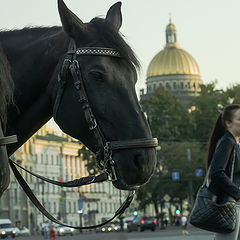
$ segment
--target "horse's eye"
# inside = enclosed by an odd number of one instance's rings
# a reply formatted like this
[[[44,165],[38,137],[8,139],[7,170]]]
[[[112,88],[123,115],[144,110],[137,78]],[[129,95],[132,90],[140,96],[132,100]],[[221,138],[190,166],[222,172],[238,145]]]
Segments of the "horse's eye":
[[[104,74],[102,72],[96,71],[91,71],[90,74],[91,77],[97,80],[103,80],[104,78]]]

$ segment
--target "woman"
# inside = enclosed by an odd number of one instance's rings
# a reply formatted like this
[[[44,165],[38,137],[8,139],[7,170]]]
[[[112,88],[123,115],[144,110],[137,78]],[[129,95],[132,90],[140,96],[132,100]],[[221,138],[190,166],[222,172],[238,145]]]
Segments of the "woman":
[[[229,195],[237,200],[237,224],[234,232],[226,234],[222,234],[218,233],[215,234],[215,240],[238,240],[240,221],[240,188],[239,190],[240,182],[240,154],[238,145],[240,133],[240,104],[233,104],[225,107],[223,111],[219,116],[217,120],[211,136],[209,142],[207,160],[207,169],[211,164],[210,173],[210,183],[209,188],[218,195],[218,199],[220,199],[225,195]],[[232,167],[232,162],[235,155],[235,160],[233,176],[233,182],[230,178]]]

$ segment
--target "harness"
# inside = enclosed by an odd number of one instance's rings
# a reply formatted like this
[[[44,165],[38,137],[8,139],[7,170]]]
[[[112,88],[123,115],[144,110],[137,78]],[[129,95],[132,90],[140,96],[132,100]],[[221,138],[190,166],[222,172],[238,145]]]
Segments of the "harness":
[[[126,199],[117,210],[112,218],[100,224],[91,226],[83,227],[70,226],[57,220],[46,210],[38,200],[15,166],[15,165],[36,177],[41,179],[44,181],[63,187],[77,187],[93,183],[107,181],[105,180],[116,181],[117,177],[114,160],[112,156],[113,151],[122,149],[141,148],[150,148],[155,147],[159,144],[156,138],[149,138],[133,139],[121,141],[107,141],[102,132],[99,126],[89,103],[84,84],[84,79],[81,71],[81,67],[77,57],[86,55],[93,56],[104,56],[121,58],[120,54],[115,49],[109,48],[99,48],[95,47],[79,48],[77,49],[74,41],[72,40],[58,76],[58,88],[53,111],[53,116],[56,121],[57,117],[57,114],[65,88],[67,74],[70,73],[73,79],[75,88],[79,96],[79,101],[83,109],[86,121],[90,130],[93,132],[96,139],[98,150],[96,153],[96,157],[99,169],[104,172],[97,176],[93,175],[66,182],[55,181],[41,176],[26,169],[9,159],[9,163],[15,176],[25,192],[32,202],[47,218],[56,223],[61,225],[78,229],[91,229],[100,227],[112,221],[116,217],[124,213],[124,212],[129,206],[134,197],[135,191],[130,191]]]

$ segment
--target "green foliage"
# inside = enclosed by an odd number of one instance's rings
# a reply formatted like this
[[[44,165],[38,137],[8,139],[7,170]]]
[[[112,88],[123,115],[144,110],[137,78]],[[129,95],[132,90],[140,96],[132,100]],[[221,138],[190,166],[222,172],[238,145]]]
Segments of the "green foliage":
[[[182,106],[180,102],[167,91],[163,89],[158,89],[152,94],[150,98],[141,102],[143,110],[147,114],[149,123],[154,137],[158,137],[161,148],[158,152],[158,160],[156,172],[148,183],[140,188],[137,193],[137,199],[143,209],[150,203],[162,205],[164,194],[170,195],[172,204],[182,204],[183,199],[189,199],[190,193],[190,180],[192,183],[192,194],[195,195],[199,187],[202,183],[205,175],[205,163],[207,148],[207,143],[216,119],[223,107],[231,103],[240,103],[240,84],[224,90],[216,90],[216,82],[212,82],[211,84],[201,85],[201,91],[200,95],[192,100],[187,107]],[[172,178],[172,172],[179,172],[181,178],[175,182]],[[197,177],[195,174],[196,169],[202,169],[203,173],[203,177]],[[191,150],[191,159],[187,159],[187,149]]]
[[[88,148],[83,145],[81,149],[80,149],[78,154],[81,155],[82,155],[83,160],[85,161],[85,165],[89,174],[97,174],[99,172],[95,156]]]
[[[189,126],[191,125],[189,116],[187,111],[175,97],[171,95],[171,93],[162,88],[158,88],[151,96],[150,98],[141,102],[144,110],[147,114],[149,123],[150,123],[151,129],[154,136],[158,136],[159,138],[168,140],[175,139],[188,138],[190,135],[190,130]]]

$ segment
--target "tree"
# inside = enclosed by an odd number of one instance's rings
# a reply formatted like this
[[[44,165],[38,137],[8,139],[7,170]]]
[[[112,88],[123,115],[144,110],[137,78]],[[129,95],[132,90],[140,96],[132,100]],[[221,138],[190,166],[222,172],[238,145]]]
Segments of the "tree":
[[[159,88],[152,94],[150,98],[141,102],[143,109],[147,114],[149,123],[152,131],[153,136],[157,136],[162,149],[161,154],[158,155],[157,171],[148,184],[140,188],[137,198],[143,208],[146,204],[153,203],[155,207],[156,215],[158,215],[158,205],[162,206],[164,202],[163,197],[167,193],[182,202],[187,196],[188,191],[184,190],[186,187],[186,181],[177,182],[173,182],[171,175],[174,165],[180,171],[183,166],[179,160],[183,159],[181,155],[183,151],[187,151],[182,144],[179,145],[179,141],[185,141],[189,139],[193,126],[190,116],[186,108],[169,92],[162,88]],[[174,141],[178,141],[178,143],[174,143]],[[172,165],[167,164],[172,162]],[[185,153],[184,157],[186,158]]]
[[[78,154],[82,156],[83,161],[85,161],[85,167],[86,167],[88,172],[90,173],[88,174],[94,174],[99,173],[99,170],[97,164],[96,158],[95,156],[86,146],[82,145],[82,147],[79,151]]]
[[[178,99],[174,97],[171,93],[163,88],[158,88],[150,97],[149,99],[141,101],[141,105],[143,106],[143,110],[147,113],[148,119],[153,135],[158,137],[160,139],[170,140],[179,139],[187,139],[190,135],[191,128],[191,124],[189,115],[187,111],[178,100]]]

